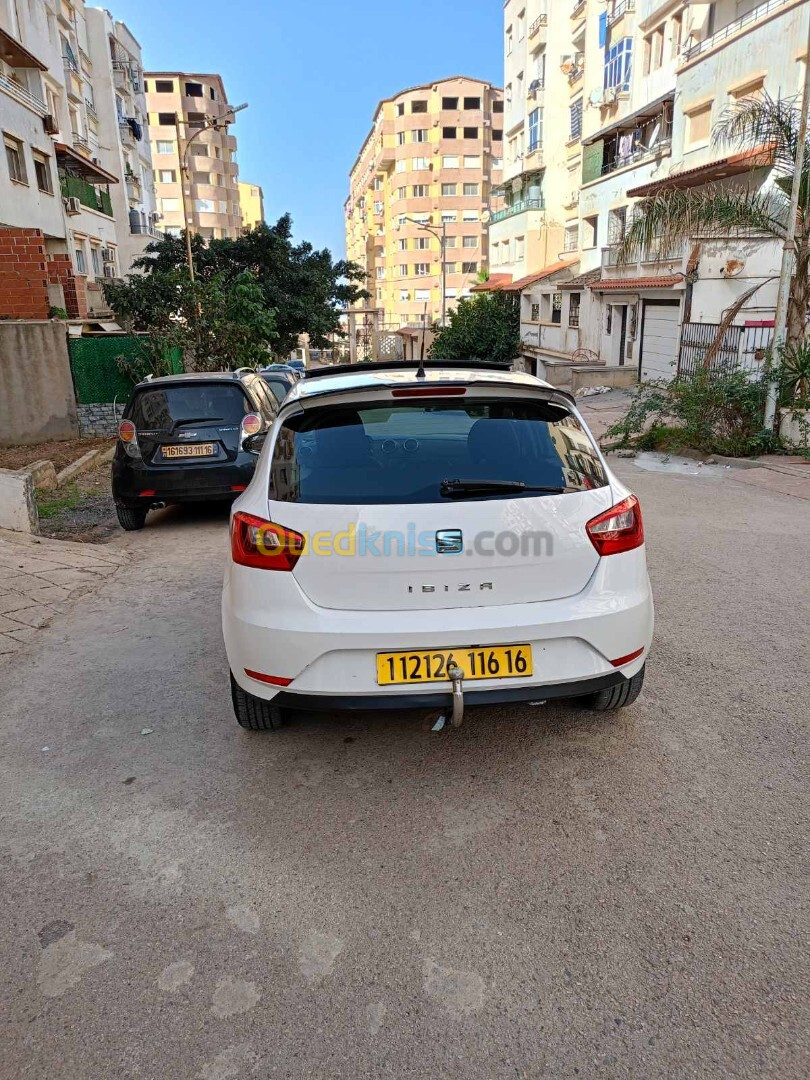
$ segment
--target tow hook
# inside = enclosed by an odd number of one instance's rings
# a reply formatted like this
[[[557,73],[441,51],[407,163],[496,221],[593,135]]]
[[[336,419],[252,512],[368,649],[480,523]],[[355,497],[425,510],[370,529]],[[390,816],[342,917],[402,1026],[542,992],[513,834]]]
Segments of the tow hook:
[[[463,681],[463,672],[457,665],[453,664],[448,667],[448,674],[452,683],[453,702],[452,706],[451,727],[458,728],[463,724],[464,714]]]

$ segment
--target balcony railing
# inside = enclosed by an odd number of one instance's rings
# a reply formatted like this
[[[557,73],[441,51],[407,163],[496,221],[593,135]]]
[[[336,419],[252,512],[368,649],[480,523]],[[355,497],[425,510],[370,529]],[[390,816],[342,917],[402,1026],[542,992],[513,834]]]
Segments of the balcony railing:
[[[99,190],[83,179],[66,173],[60,173],[60,180],[61,193],[64,198],[77,197],[82,205],[113,218],[113,211],[109,193],[105,190]]]
[[[495,223],[515,215],[529,211],[544,210],[545,206],[544,199],[526,199],[515,203],[507,207],[492,214],[490,219],[490,223]]]
[[[601,174],[606,175],[619,169],[638,164],[650,159],[658,157],[671,152],[672,139],[671,134],[672,127],[671,122],[667,127],[665,134],[657,140],[654,145],[647,147],[642,146],[623,157],[617,156],[603,164]]]
[[[64,67],[68,69],[75,74],[79,76],[79,68],[78,63],[71,51],[70,53],[65,53],[62,58]]]
[[[87,153],[91,152],[90,144],[86,137],[80,133],[73,131],[72,134],[72,141],[75,147],[76,146]]]
[[[529,30],[529,38],[532,38],[539,30],[542,26],[547,26],[548,20],[548,14],[541,14],[532,23]]]
[[[685,247],[683,243],[671,245],[665,248],[659,243],[653,243],[632,257],[628,265],[678,262],[684,257]],[[602,267],[614,267],[619,265],[619,257],[620,243],[614,243],[602,248]]]
[[[688,60],[705,52],[735,34],[744,27],[785,6],[791,0],[766,0],[746,14],[734,20],[705,39],[684,50],[683,59]]]
[[[155,227],[144,223],[134,222],[130,222],[130,233],[133,235],[145,235],[158,238],[162,235]]]
[[[45,103],[34,95],[19,83],[4,74],[0,73],[0,89],[4,90],[7,94],[28,107],[39,115],[44,116],[47,112],[47,107]]]
[[[85,97],[85,106],[87,114],[91,119],[97,122],[98,120],[98,116],[94,104],[89,100]]]
[[[616,0],[607,15],[607,27],[611,26],[626,14],[631,13],[635,11],[635,0]]]
[[[586,0],[575,0],[570,17],[574,19],[578,18],[584,11],[586,4]]]

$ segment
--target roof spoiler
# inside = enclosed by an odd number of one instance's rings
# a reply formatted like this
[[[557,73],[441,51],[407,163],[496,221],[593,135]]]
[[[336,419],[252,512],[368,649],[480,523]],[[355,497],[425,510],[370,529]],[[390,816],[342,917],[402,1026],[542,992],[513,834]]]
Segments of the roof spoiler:
[[[363,373],[380,371],[407,370],[421,366],[419,361],[377,361],[327,366],[313,370],[307,369],[305,377],[307,380],[336,374]],[[471,369],[505,373],[511,370],[511,363],[497,363],[475,359],[465,360],[441,360],[432,358],[421,362],[423,367],[428,370],[433,368],[467,370]]]

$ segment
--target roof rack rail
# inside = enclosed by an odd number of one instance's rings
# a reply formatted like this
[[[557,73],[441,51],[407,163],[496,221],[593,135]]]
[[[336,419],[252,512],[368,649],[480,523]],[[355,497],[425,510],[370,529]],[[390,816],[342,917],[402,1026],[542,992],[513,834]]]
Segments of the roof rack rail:
[[[307,369],[306,380],[338,374],[390,371],[419,368],[421,361],[395,361],[377,361],[325,366],[317,369]],[[507,372],[511,370],[511,363],[498,363],[473,359],[464,361],[453,360],[427,359],[422,364],[427,371],[433,368],[465,370],[465,369],[486,370],[497,372]]]
[[[242,366],[232,371],[232,375],[236,378],[240,377],[243,373],[254,373],[254,368],[246,366]]]

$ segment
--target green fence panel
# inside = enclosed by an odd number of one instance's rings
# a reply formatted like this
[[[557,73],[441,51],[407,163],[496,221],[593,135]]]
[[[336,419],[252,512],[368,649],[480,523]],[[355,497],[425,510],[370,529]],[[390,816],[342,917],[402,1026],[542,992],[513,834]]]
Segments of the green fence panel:
[[[583,148],[582,167],[582,182],[585,184],[592,180],[599,178],[602,174],[602,170],[604,149],[604,140],[599,140]]]
[[[78,405],[126,401],[134,384],[132,379],[122,372],[117,359],[122,356],[134,362],[143,354],[143,338],[133,335],[105,335],[70,338],[68,342],[71,367]],[[169,356],[172,370],[179,374],[183,369],[181,349],[173,349]]]

